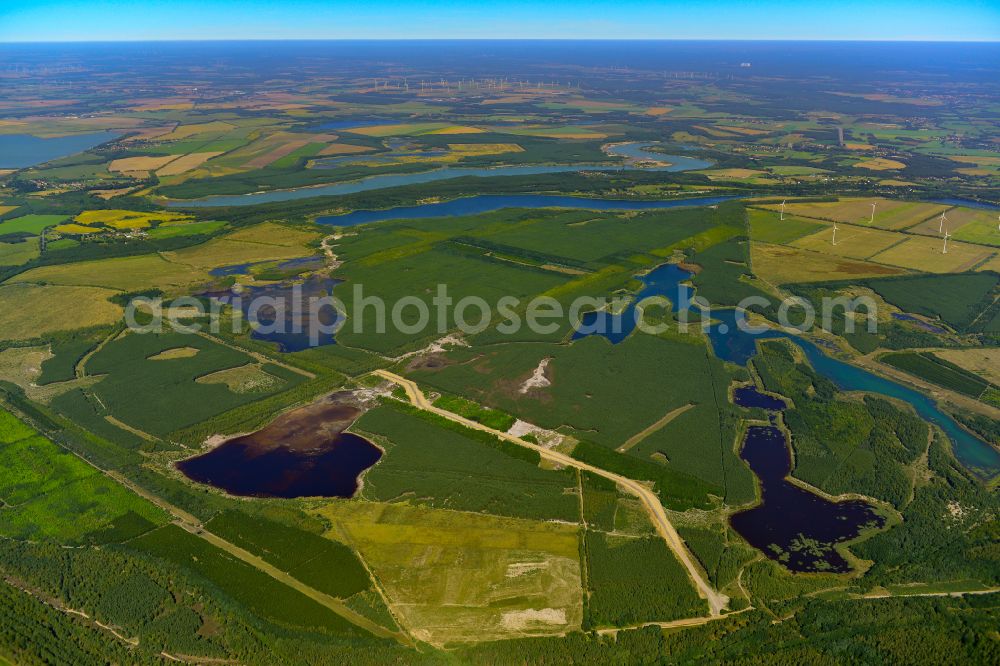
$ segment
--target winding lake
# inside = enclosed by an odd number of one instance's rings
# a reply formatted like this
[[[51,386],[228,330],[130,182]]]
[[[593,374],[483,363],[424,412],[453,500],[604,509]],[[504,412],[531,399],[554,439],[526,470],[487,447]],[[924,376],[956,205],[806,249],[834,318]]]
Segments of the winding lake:
[[[826,354],[813,342],[795,334],[776,329],[750,330],[741,325],[744,317],[733,308],[711,309],[707,334],[715,354],[724,360],[743,366],[757,353],[758,340],[785,338],[791,340],[801,348],[813,368],[844,391],[863,391],[898,399],[911,405],[920,417],[940,427],[951,441],[956,458],[969,469],[987,479],[1000,473],[1000,452],[962,427],[949,415],[940,409],[932,398],[916,390]],[[675,265],[666,264],[639,278],[644,285],[635,301],[617,317],[603,312],[586,314],[574,338],[599,334],[615,344],[622,341],[636,326],[637,301],[650,296],[663,296],[670,300],[676,313],[695,308],[703,317],[707,314],[691,302],[693,288],[683,283],[693,274]]]
[[[591,171],[619,171],[633,168],[626,165],[605,163],[582,165],[539,165],[483,167],[446,167],[417,173],[377,175],[354,181],[319,186],[261,192],[238,195],[222,195],[193,200],[177,200],[168,202],[167,206],[184,208],[252,205],[324,196],[337,196],[387,188],[421,184],[469,176],[485,178],[507,176],[520,176]],[[652,142],[637,144],[624,144],[610,148],[611,153],[633,159],[640,155],[647,155],[643,159],[669,161],[669,165],[643,168],[643,171],[679,172],[706,168],[711,166],[711,162],[686,156],[668,155],[644,151]]]
[[[27,134],[14,134],[0,135],[0,168],[12,168],[19,169],[47,162],[59,158],[73,155],[117,138],[120,134],[113,132],[103,131],[99,132],[56,137],[45,138]]]
[[[754,425],[748,428],[740,454],[760,481],[761,501],[757,506],[730,516],[730,524],[749,543],[793,571],[802,572],[821,571],[843,573],[850,571],[849,563],[833,548],[834,544],[855,538],[865,529],[884,526],[884,519],[870,505],[862,501],[831,502],[790,482],[787,477],[791,470],[791,458],[785,434],[778,427]]]

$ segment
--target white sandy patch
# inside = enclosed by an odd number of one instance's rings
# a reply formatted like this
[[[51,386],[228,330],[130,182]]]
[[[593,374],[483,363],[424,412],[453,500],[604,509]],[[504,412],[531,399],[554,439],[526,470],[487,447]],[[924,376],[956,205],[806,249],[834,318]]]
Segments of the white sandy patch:
[[[551,383],[545,375],[545,371],[549,363],[552,359],[547,357],[542,359],[533,372],[532,376],[523,383],[519,391],[522,395],[533,389],[549,387]]]
[[[563,443],[565,436],[555,431],[542,428],[538,426],[522,420],[518,419],[506,433],[516,437],[522,437],[526,435],[531,435],[537,440],[539,444],[547,448],[552,448],[558,446]]]
[[[431,343],[425,348],[415,351],[406,353],[393,359],[397,361],[411,357],[421,355],[427,355],[446,352],[449,347],[469,347],[469,344],[458,334],[453,333],[445,336]]]
[[[502,617],[501,623],[504,628],[510,630],[526,630],[531,625],[541,624],[550,626],[555,625],[565,625],[567,622],[565,609],[544,608],[546,609],[530,609],[505,612]]]

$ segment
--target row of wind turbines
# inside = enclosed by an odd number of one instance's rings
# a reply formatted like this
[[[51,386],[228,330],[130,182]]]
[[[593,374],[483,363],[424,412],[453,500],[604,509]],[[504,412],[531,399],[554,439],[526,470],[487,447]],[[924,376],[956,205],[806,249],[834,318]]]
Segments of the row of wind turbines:
[[[942,253],[947,255],[948,241],[951,236],[947,227],[945,226],[948,221],[945,211],[942,211],[939,221],[939,234],[943,234],[943,244]],[[837,246],[837,237],[838,225],[834,220],[832,232],[832,245]],[[783,200],[780,205],[780,220],[784,221],[785,208],[787,200]],[[878,202],[874,202],[870,205],[872,210],[869,225],[873,224],[877,203]],[[1000,216],[998,216],[998,231],[1000,231]]]

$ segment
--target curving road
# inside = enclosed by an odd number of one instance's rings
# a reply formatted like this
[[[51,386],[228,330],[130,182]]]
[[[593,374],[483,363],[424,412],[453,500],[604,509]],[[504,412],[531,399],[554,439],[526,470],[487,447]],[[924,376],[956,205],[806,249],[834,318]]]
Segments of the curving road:
[[[487,432],[499,438],[536,451],[544,458],[558,464],[586,471],[613,481],[620,487],[638,498],[649,515],[658,532],[686,570],[700,597],[707,601],[712,618],[720,616],[728,603],[729,598],[711,586],[695,563],[694,559],[670,521],[659,499],[651,489],[642,483],[585,463],[567,455],[526,441],[504,432],[499,431],[435,406],[428,401],[417,384],[413,381],[386,370],[375,370],[373,374],[401,386],[414,406],[474,429]]]

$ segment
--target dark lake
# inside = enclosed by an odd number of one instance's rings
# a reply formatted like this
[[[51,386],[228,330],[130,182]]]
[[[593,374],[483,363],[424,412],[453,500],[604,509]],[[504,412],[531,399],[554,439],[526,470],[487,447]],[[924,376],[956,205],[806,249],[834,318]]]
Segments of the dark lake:
[[[743,386],[735,389],[733,399],[734,403],[742,407],[755,408],[759,408],[771,411],[779,411],[787,408],[787,404],[782,400],[776,397],[763,393],[752,386]]]
[[[865,527],[881,527],[885,520],[868,504],[861,501],[832,502],[790,483],[786,478],[791,468],[791,459],[784,433],[775,426],[750,426],[740,452],[760,481],[762,502],[756,507],[734,514],[730,519],[731,526],[752,545],[793,571],[800,572],[824,571],[841,573],[851,571],[847,561],[833,548],[834,544],[855,538]]]
[[[253,339],[276,343],[281,352],[297,352],[313,347],[335,344],[335,328],[341,317],[333,305],[317,300],[330,295],[334,286],[342,281],[322,276],[312,276],[300,283],[283,283],[255,286],[244,286],[239,293],[229,290],[207,292],[201,295],[219,300],[239,308],[252,327],[251,335]],[[246,272],[244,267],[225,267],[238,272]],[[226,272],[218,275],[234,274]]]
[[[381,459],[382,451],[363,437],[342,431],[361,413],[359,409],[327,399],[280,416],[262,430],[229,440],[206,453],[177,463],[177,468],[192,480],[213,486],[237,496],[292,498],[301,497],[353,497],[359,486],[359,475]]]
[[[23,168],[50,161],[55,159],[72,155],[117,138],[119,133],[100,132],[48,138],[39,137],[28,134],[18,134],[0,135],[0,168]]]

